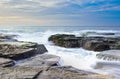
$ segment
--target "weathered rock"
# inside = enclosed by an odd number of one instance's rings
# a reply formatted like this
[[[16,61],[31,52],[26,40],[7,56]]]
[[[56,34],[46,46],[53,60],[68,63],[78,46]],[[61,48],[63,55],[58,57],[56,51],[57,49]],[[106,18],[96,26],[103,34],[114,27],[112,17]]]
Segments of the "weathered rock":
[[[26,67],[15,67],[13,68],[0,68],[0,79],[36,79],[36,78],[42,71],[43,69],[44,71],[44,68],[40,68]]]
[[[76,38],[66,37],[60,40],[58,40],[58,43],[61,43],[57,45],[59,45],[67,48],[74,48],[81,47],[81,42],[80,38]]]
[[[17,40],[13,38],[17,36],[18,35],[13,35],[5,34],[0,34],[0,42],[9,41],[17,41]]]
[[[52,35],[49,39],[49,41],[51,41],[55,43],[55,45],[62,46],[62,47],[71,48],[79,47],[82,46],[78,43],[80,43],[80,38],[76,38],[75,35],[59,34],[55,34],[57,35]]]
[[[96,51],[101,51],[113,49],[120,49],[120,37],[109,37],[95,36],[87,36],[89,37],[84,36],[80,37],[76,37],[75,35],[59,34],[55,34],[57,35],[51,35],[53,36],[49,37],[49,41],[52,41],[55,45],[68,48],[76,48],[83,47],[84,49]],[[113,33],[102,33],[108,35],[113,35]],[[102,34],[101,32],[100,34]]]
[[[72,67],[68,66],[64,67],[51,67],[49,68],[45,71],[40,74],[37,78],[38,79],[107,79],[107,76],[94,73],[86,71],[76,69]]]
[[[15,64],[13,60],[4,58],[0,58],[0,67],[9,67],[14,65]]]
[[[25,42],[0,42],[0,57],[3,57],[12,59],[17,60],[27,58],[37,54],[42,54],[46,52],[47,52],[47,50],[44,45],[39,45],[35,43]]]
[[[17,64],[17,66],[24,66],[31,67],[36,66],[34,67],[45,66],[58,66],[59,60],[60,62],[60,57],[54,55],[48,54],[41,54],[43,55],[39,55],[31,58],[27,60]]]
[[[44,45],[43,44],[39,44],[34,47],[36,51],[34,51],[38,54],[44,54],[45,52],[49,52],[48,51]]]
[[[100,59],[111,61],[114,61],[112,60],[116,61],[120,61],[120,50],[107,50],[109,51],[104,51],[96,55],[97,58]]]
[[[100,51],[109,50],[110,49],[109,45],[103,42],[99,41],[93,41],[95,40],[86,42],[84,46],[83,47],[84,49],[96,51]]]
[[[62,34],[57,34],[50,36],[48,40],[51,41],[55,41],[61,38],[68,37],[75,37],[75,35]]]
[[[107,79],[107,76],[94,73],[82,70],[79,70],[69,66],[64,67],[66,66],[62,67],[22,67],[6,68],[0,68],[0,79],[91,79],[89,78],[96,79]]]

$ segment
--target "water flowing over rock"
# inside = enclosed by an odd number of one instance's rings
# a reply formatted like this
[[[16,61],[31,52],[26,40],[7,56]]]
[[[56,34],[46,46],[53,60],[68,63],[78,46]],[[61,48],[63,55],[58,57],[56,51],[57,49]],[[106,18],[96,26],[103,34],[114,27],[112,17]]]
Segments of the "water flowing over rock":
[[[109,76],[100,74],[77,69],[70,66],[59,66],[58,64],[60,60],[60,57],[58,56],[53,55],[49,54],[43,54],[48,51],[47,50],[45,46],[43,44],[39,44],[31,42],[19,41],[13,38],[14,36],[13,34],[13,36],[1,34],[0,37],[0,79],[108,79]],[[83,47],[86,42],[89,38],[90,42],[92,38],[93,40],[94,38],[79,37],[75,37],[75,35],[71,35],[61,34],[63,35],[58,34],[57,35],[53,35],[53,36],[49,38],[49,41],[53,41],[56,45],[66,47],[66,48],[68,47],[72,48],[77,47]],[[20,61],[23,62],[18,64],[15,62],[18,62]],[[102,50],[103,48],[99,49]],[[100,46],[101,45],[97,46],[100,47]],[[91,50],[93,50],[92,48]],[[25,59],[26,58],[28,59]],[[14,65],[16,66],[13,66]],[[13,67],[10,67],[11,66]]]
[[[0,42],[9,41],[17,41],[17,40],[13,38],[18,36],[17,35],[13,35],[5,34],[0,34]]]
[[[107,51],[104,51],[96,55],[98,59],[101,59],[111,61],[120,61],[120,50],[111,50]]]

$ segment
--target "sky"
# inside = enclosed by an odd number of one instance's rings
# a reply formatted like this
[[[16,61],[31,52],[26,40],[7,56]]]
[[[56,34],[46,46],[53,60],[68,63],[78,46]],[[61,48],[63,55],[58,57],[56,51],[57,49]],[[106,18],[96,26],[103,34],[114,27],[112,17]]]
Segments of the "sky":
[[[120,0],[0,0],[0,25],[11,26],[9,25],[22,26],[60,26],[120,26]]]

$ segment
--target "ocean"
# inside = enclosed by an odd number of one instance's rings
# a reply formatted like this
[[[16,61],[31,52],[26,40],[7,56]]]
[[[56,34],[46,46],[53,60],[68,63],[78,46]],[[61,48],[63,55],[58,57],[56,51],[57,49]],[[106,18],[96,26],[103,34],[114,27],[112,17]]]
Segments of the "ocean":
[[[115,33],[115,35],[119,37],[120,35],[120,27],[118,26],[97,26],[99,27],[95,26],[3,26],[5,27],[0,26],[0,33],[9,34],[11,34],[18,35],[17,39],[21,41],[25,41],[36,42],[40,44],[44,44],[46,47],[48,51],[47,53],[59,56],[61,57],[61,59],[59,63],[59,65],[64,66],[72,66],[79,69],[90,71],[96,72],[104,74],[113,75],[117,76],[118,79],[120,78],[120,62],[118,61],[114,61],[100,60],[96,58],[96,54],[101,52],[98,52],[90,51],[80,48],[65,48],[57,46],[56,46],[50,42],[48,40],[49,37],[54,34],[73,34],[77,36],[81,36],[82,33],[90,32],[94,32],[107,33],[105,32]],[[94,67],[98,61],[99,61],[106,63],[111,64],[113,65],[108,65],[101,69],[94,69]],[[28,61],[27,60],[24,60],[16,62],[17,64],[18,65],[23,64]],[[39,55],[38,58],[39,60]]]

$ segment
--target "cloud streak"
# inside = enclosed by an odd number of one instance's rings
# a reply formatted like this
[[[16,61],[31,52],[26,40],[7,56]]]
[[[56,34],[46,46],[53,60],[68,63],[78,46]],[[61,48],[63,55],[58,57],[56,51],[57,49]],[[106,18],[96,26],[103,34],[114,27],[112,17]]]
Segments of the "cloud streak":
[[[119,21],[118,18],[114,18],[117,17],[119,17],[120,11],[120,1],[116,0],[108,0],[110,1],[104,0],[0,0],[0,8],[1,12],[0,13],[0,17],[2,17],[2,19],[0,23],[5,23],[6,20],[6,23],[18,23],[20,21],[24,23],[26,22],[26,23],[41,24],[47,23],[51,24],[52,22],[54,25],[56,21],[56,24],[60,24],[63,23],[63,25],[71,22],[71,21],[75,22],[73,24],[74,26],[75,23],[79,25],[84,21],[88,21],[90,19],[88,18],[93,18],[94,20],[90,22],[94,25],[97,22],[93,21],[99,17],[105,20],[104,18],[109,16],[110,21],[108,20],[106,20],[106,23],[113,21],[113,22],[117,20],[118,21]],[[119,25],[120,23],[116,23],[116,25]],[[102,15],[99,13],[100,11],[102,14]],[[17,18],[13,17],[16,16],[17,16]],[[102,20],[100,20],[101,22],[102,24]],[[103,24],[105,24],[104,21]],[[111,17],[112,15],[112,19]],[[115,14],[112,14],[113,13]],[[88,24],[89,26],[89,23]]]

